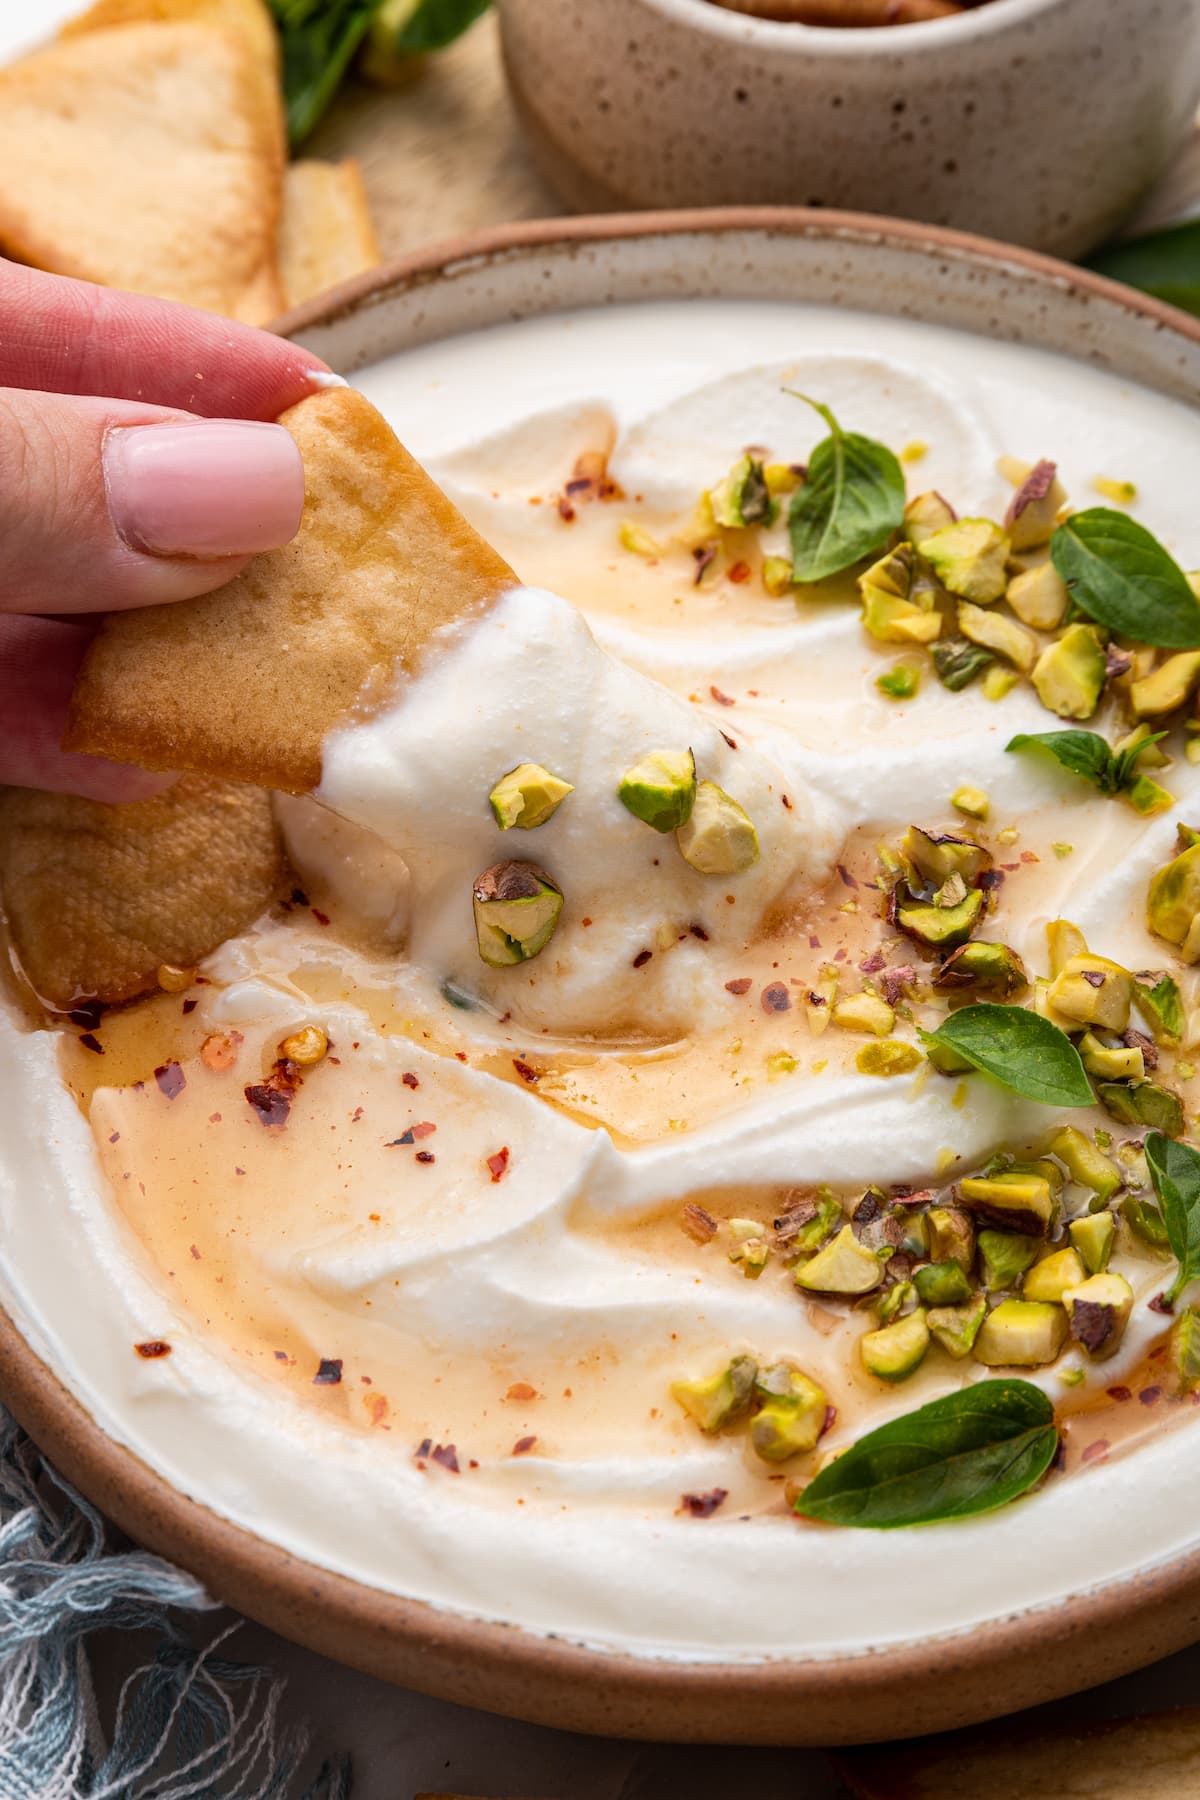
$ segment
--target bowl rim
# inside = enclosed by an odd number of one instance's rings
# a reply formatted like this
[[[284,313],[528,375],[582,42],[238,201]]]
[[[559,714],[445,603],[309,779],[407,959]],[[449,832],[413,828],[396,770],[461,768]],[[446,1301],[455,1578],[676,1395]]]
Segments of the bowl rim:
[[[659,1659],[630,1650],[603,1649],[464,1614],[370,1587],[304,1559],[228,1520],[174,1486],[104,1430],[32,1347],[8,1313],[0,1309],[0,1395],[56,1465],[128,1535],[189,1570],[218,1598],[282,1634],[362,1670],[456,1702],[568,1729],[690,1742],[847,1743],[910,1735],[981,1720],[1109,1678],[1200,1637],[1200,1546],[1116,1581],[973,1626],[882,1648],[818,1658],[728,1662]],[[739,208],[541,220],[499,227],[419,248],[285,315],[275,328],[292,337],[469,270],[504,263],[519,254],[649,238],[748,232],[896,247],[908,253],[959,258],[1110,304],[1199,348],[1200,321],[1110,280],[1032,252],[949,230],[862,215],[784,208]],[[1143,1625],[1140,1641],[1120,1627],[1135,1618]]]
[[[896,44],[895,31],[903,31],[905,46],[924,52],[956,42],[983,41],[1068,4],[1068,0],[986,0],[985,4],[968,7],[961,15],[917,21],[902,26],[853,29],[765,19],[703,0],[642,0],[643,6],[674,23],[725,43],[753,44],[766,50],[799,52],[806,55],[838,54],[853,58],[892,57],[904,46]],[[919,34],[914,45],[909,43],[910,34]]]

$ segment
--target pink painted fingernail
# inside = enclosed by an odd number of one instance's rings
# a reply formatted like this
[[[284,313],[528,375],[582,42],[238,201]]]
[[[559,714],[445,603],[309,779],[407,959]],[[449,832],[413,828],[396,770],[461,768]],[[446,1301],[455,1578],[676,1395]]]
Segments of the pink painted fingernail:
[[[254,553],[283,546],[297,532],[303,503],[304,477],[300,452],[290,434],[281,425],[224,419],[114,428],[104,444],[104,469],[109,510],[118,534],[136,549],[158,555],[207,558]]]

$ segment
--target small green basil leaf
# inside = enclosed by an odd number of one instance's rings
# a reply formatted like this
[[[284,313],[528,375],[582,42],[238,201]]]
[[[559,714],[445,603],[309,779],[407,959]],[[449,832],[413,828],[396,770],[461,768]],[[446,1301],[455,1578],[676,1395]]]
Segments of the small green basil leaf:
[[[1173,978],[1162,973],[1159,977],[1138,975],[1136,979],[1138,1003],[1147,1015],[1154,1029],[1154,1035],[1168,1042],[1177,1042],[1181,1039],[1186,1021],[1181,991]]]
[[[1068,771],[1089,781],[1103,793],[1112,794],[1118,790],[1113,755],[1107,741],[1097,733],[1080,730],[1066,730],[1032,734],[1023,733],[1013,737],[1005,747],[1008,752],[1017,752],[1028,749],[1045,749]]]
[[[1145,644],[1177,649],[1200,647],[1200,605],[1182,569],[1144,526],[1114,509],[1096,508],[1073,514],[1052,534],[1051,560],[1074,600],[1086,614],[1109,629]]]
[[[280,36],[284,97],[289,139],[293,149],[311,133],[333,98],[380,5],[383,0],[269,0]]]
[[[1165,730],[1147,736],[1136,743],[1113,755],[1113,774],[1117,791],[1124,791],[1137,779],[1139,762],[1142,752],[1168,735]]]
[[[1144,1148],[1155,1192],[1159,1200],[1170,1247],[1179,1265],[1176,1277],[1165,1297],[1171,1304],[1200,1272],[1200,1151],[1153,1130],[1146,1138]]]
[[[395,36],[394,46],[398,53],[421,54],[439,50],[446,47],[464,33],[489,8],[490,0],[418,0],[415,8],[400,26]]]
[[[906,496],[905,478],[897,457],[882,444],[860,435],[844,432],[829,409],[801,394],[795,395],[816,410],[830,427],[830,435],[819,442],[808,460],[806,480],[793,497],[788,517],[793,557],[793,579],[798,583],[814,583],[845,570],[880,549],[902,522]]]
[[[934,1032],[919,1031],[924,1042],[941,1045],[1020,1096],[1057,1107],[1091,1106],[1095,1099],[1078,1051],[1064,1032],[1035,1012],[1018,1006],[982,1002],[953,1011]]]
[[[1100,273],[1139,289],[1185,310],[1200,314],[1200,220],[1193,220],[1102,251],[1088,265]]]
[[[1027,1491],[1047,1471],[1059,1447],[1052,1404],[1039,1387],[1020,1379],[984,1379],[923,1406],[868,1433],[815,1477],[795,1502],[795,1510],[806,1517],[843,1526],[885,1529],[963,1518],[1001,1506]]]

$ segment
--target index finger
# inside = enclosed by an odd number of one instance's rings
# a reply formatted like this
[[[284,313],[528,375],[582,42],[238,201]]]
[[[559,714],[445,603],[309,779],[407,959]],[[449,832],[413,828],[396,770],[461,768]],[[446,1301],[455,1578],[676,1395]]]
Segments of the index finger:
[[[329,373],[321,360],[271,334],[175,303],[141,296],[44,273],[0,258],[0,386],[143,401],[207,416],[271,420],[313,391]]]

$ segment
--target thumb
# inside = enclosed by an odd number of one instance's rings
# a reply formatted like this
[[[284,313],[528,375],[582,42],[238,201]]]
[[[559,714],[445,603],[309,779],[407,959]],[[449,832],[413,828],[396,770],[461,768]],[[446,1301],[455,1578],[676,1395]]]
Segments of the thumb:
[[[298,527],[303,500],[303,470],[298,448],[284,427],[247,420],[209,419],[128,402],[0,388],[0,612],[46,613],[99,612],[185,598],[209,591],[229,580],[251,555],[286,544]]]

